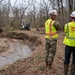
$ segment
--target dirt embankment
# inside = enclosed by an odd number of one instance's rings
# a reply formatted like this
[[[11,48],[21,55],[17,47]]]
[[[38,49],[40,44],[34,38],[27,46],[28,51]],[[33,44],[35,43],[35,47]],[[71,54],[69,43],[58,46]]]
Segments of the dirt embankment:
[[[61,75],[59,74],[63,75],[63,64],[64,50],[64,45],[62,44],[63,38],[63,33],[61,32],[58,34],[62,37],[59,37],[58,43],[57,46],[58,46],[55,58],[53,65],[53,69],[52,70],[46,69],[45,64],[45,60],[44,62],[45,58],[45,47],[44,49],[45,45],[45,35],[43,34],[38,33],[40,32],[32,31],[15,31],[17,32],[12,32],[2,35],[2,37],[7,37],[14,38],[22,40],[24,40],[24,42],[30,46],[34,51],[32,55],[30,57],[23,59],[20,60],[16,62],[15,63],[8,66],[4,69],[0,70],[0,75]]]

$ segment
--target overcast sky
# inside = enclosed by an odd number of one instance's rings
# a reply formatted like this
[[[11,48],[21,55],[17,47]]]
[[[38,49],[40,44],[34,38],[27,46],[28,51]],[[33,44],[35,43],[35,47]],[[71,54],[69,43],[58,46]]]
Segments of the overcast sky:
[[[16,1],[17,1],[17,4],[21,3],[22,1],[23,0],[10,0],[13,7],[14,3],[16,3]]]
[[[14,3],[16,3],[16,1],[17,1],[17,4],[21,4],[22,2],[23,1],[27,2],[28,1],[32,2],[30,1],[32,0],[14,0],[10,0],[12,4],[13,7]],[[40,0],[36,0],[37,2],[35,3],[40,2]],[[35,2],[34,1],[34,0],[31,1]]]

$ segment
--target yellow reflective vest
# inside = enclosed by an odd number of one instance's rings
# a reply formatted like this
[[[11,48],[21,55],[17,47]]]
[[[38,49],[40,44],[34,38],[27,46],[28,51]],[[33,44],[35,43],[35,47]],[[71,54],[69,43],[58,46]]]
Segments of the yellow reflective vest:
[[[73,46],[75,47],[75,22],[71,22],[67,24],[65,24],[64,29],[65,35],[63,43],[66,45],[74,47]]]
[[[55,21],[51,19],[48,19],[45,23],[45,28],[46,38],[58,38],[58,35],[56,30],[54,26],[53,25],[53,24]]]

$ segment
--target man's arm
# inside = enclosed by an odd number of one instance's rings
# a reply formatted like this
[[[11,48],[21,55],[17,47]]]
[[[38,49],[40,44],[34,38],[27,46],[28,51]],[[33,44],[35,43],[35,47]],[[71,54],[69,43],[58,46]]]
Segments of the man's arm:
[[[56,29],[57,30],[61,30],[60,23],[55,21],[53,25]]]

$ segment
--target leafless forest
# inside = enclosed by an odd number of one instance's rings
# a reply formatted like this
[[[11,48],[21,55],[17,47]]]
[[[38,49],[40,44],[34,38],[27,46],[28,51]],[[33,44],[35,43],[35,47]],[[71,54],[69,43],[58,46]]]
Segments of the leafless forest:
[[[0,0],[0,27],[4,29],[4,30],[8,30],[11,29],[9,30],[18,29],[20,27],[22,19],[24,18],[27,23],[30,23],[31,27],[35,27],[37,30],[39,27],[43,27],[44,26],[44,22],[48,19],[49,15],[48,14],[51,9],[55,9],[57,10],[59,14],[57,19],[60,23],[63,28],[63,25],[70,20],[70,16],[69,16],[72,11],[75,10],[75,0],[38,0],[40,1],[36,0],[21,0],[19,3],[19,0],[12,1],[10,0]]]

